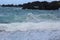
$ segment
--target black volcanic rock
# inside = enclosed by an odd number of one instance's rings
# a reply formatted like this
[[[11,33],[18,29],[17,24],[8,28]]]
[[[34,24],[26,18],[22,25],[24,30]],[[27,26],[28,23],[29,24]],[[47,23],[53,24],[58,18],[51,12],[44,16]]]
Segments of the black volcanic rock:
[[[55,10],[60,8],[60,1],[55,1],[51,2],[43,1],[44,2],[34,1],[36,2],[28,3],[23,4],[23,9],[33,9],[46,10]]]

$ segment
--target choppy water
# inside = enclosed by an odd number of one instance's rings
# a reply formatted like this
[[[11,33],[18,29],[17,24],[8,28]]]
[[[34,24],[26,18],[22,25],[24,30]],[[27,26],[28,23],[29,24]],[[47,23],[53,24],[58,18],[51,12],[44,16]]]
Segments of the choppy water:
[[[0,40],[60,40],[60,10],[27,10],[26,8],[26,10],[19,8],[15,8],[11,7],[13,8],[5,7],[6,8],[0,7],[0,32],[1,30],[0,35]]]

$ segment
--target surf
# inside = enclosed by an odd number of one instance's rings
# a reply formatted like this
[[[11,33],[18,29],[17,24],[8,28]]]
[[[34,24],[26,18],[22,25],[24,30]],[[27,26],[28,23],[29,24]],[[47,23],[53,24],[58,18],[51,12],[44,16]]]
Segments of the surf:
[[[0,30],[11,31],[19,31],[17,30],[23,31],[36,30],[60,30],[60,22],[53,22],[49,21],[51,22],[45,21],[47,22],[38,22],[40,23],[29,22],[17,23],[4,24],[0,24]]]

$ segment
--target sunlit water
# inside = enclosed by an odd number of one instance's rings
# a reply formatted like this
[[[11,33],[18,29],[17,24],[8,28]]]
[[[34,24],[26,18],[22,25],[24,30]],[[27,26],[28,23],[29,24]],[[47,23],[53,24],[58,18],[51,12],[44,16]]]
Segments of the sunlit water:
[[[10,8],[7,7],[3,8],[5,7],[0,7],[0,40],[60,40],[60,10],[30,10],[26,9],[26,10],[19,8],[12,8],[14,7]]]

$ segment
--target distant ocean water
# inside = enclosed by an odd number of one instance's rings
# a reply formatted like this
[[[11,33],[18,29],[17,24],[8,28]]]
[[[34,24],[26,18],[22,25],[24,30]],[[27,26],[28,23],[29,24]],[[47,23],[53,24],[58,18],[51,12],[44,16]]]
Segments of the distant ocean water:
[[[18,8],[10,7],[12,8],[8,7],[0,7],[0,32],[1,30],[0,35],[0,40],[60,40],[60,10],[31,10]]]

